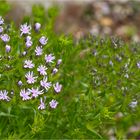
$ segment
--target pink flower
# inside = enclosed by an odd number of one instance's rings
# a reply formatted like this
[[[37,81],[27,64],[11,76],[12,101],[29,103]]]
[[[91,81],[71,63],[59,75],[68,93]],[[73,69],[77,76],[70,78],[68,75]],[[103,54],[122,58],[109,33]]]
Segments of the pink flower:
[[[61,91],[62,87],[62,85],[57,82],[57,83],[53,85],[55,92],[58,93]]]
[[[54,109],[55,108],[57,107],[58,103],[57,101],[53,99],[53,101],[52,99],[49,103],[50,107]]]
[[[24,64],[24,68],[27,68],[31,69],[35,66],[32,62],[31,60],[25,60]]]
[[[6,34],[2,34],[4,35],[1,35],[1,39],[5,42],[9,42],[10,38],[11,37]]]
[[[30,33],[31,27],[29,24],[28,26],[26,22],[25,24],[24,24],[20,26],[21,36],[24,34],[32,34]]]
[[[0,100],[3,100],[10,101],[10,98],[7,96],[8,92],[9,91],[4,90],[2,91],[1,89],[0,94]]]
[[[40,99],[40,104],[38,108],[38,109],[42,110],[46,108],[45,105],[45,104],[42,99],[41,97]]]
[[[49,39],[44,36],[42,36],[39,40],[39,41],[41,44],[42,45],[46,45],[48,41],[48,40]]]
[[[30,92],[29,92],[24,89],[23,88],[20,92],[20,96],[22,97],[22,100],[28,100],[32,98],[29,96],[30,94]]]
[[[31,47],[33,43],[31,40],[29,41],[28,41],[25,43],[27,48]]]
[[[20,86],[24,85],[23,84],[21,80],[19,81],[18,82],[19,87]]]
[[[52,72],[54,74],[56,74],[58,71],[57,67],[56,69],[55,67]]]
[[[43,94],[43,90],[39,91],[39,90],[38,86],[37,88],[33,88],[32,86],[32,89],[28,89],[28,91],[32,93],[32,97],[36,97],[35,98],[42,94]]]
[[[47,75],[46,70],[47,70],[46,66],[40,65],[37,69],[38,72],[40,72],[40,75]]]
[[[29,41],[31,41],[31,36],[27,36],[26,38],[26,42]]]
[[[27,82],[28,84],[32,84],[36,82],[37,77],[35,77],[33,76],[33,72],[28,71],[30,72],[26,73],[25,78],[26,76]]]
[[[5,47],[7,53],[9,53],[11,49],[11,46],[7,45]]]
[[[41,26],[41,24],[39,23],[35,23],[35,30],[38,31],[40,30]]]
[[[57,65],[60,65],[62,63],[62,59],[58,59],[57,61]]]
[[[45,56],[46,63],[55,63],[53,61],[55,58],[56,57],[52,55],[54,54],[48,54],[50,55],[45,55]]]
[[[48,80],[47,77],[44,77],[43,80],[40,81],[41,86],[45,88],[47,90],[52,86],[51,82],[46,81]]]
[[[43,51],[42,46],[38,46],[38,48],[37,46],[35,50],[36,56],[38,56],[42,55]]]

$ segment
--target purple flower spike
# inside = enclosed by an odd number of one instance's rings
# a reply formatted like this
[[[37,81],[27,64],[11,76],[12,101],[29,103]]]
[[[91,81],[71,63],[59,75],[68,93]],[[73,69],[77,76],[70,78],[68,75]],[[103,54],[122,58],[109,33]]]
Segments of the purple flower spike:
[[[39,56],[43,54],[43,50],[41,45],[41,47],[39,46],[37,46],[35,50],[36,56]]]
[[[3,34],[2,36],[1,34],[1,39],[5,42],[9,42],[10,38],[7,34]]]
[[[22,100],[28,100],[32,98],[29,96],[30,94],[30,92],[29,92],[24,89],[23,88],[20,92],[20,96],[22,97]]]
[[[4,20],[0,15],[0,25],[4,24]]]
[[[55,58],[56,57],[52,55],[54,54],[48,54],[50,55],[45,55],[45,59],[46,63],[55,63],[53,61]]]
[[[34,97],[35,98],[44,93],[42,89],[40,92],[38,87],[36,88],[28,89],[28,91],[32,93],[32,97]]]
[[[10,98],[7,96],[8,92],[9,91],[4,90],[2,91],[1,89],[0,94],[0,100],[3,100],[10,101]]]
[[[31,60],[25,60],[24,64],[24,68],[27,68],[31,69],[35,66],[32,62]]]
[[[40,65],[37,69],[37,70],[40,74],[41,75],[47,75],[46,70],[47,70],[46,66]]]
[[[49,39],[44,36],[42,36],[39,40],[39,41],[41,44],[42,45],[46,45],[48,41],[48,40]]]
[[[29,24],[28,26],[26,22],[25,24],[21,25],[20,27],[21,35],[20,33],[21,37],[23,34],[32,34],[30,33],[31,27]]]
[[[43,80],[40,81],[41,86],[44,87],[48,92],[48,90],[52,85],[50,81],[49,83],[47,77],[44,77]]]
[[[37,77],[35,77],[33,76],[33,72],[28,71],[30,72],[26,73],[25,78],[26,76],[27,82],[28,84],[32,84],[36,82]]]
[[[7,53],[9,53],[11,49],[11,46],[7,45],[5,47]]]
[[[0,33],[2,33],[4,29],[2,28],[4,27],[0,26]]]
[[[57,83],[53,85],[55,92],[57,93],[61,92],[62,86],[62,85],[57,82]]]
[[[38,31],[40,30],[41,26],[41,24],[39,23],[35,23],[35,30]]]
[[[57,101],[53,99],[53,100],[50,101],[49,104],[51,108],[55,109],[57,107],[58,103]]]
[[[42,99],[41,97],[40,99],[40,104],[38,108],[38,109],[42,110],[46,108],[45,105],[45,104]]]

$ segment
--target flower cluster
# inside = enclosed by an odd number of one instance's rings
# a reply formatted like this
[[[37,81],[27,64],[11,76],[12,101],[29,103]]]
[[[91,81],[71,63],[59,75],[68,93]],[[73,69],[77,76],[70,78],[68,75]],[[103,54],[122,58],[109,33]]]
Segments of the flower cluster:
[[[11,48],[11,46],[7,44],[10,40],[10,36],[8,34],[4,33],[4,26],[3,28],[4,23],[4,19],[0,16],[0,36],[1,40],[5,43],[5,50],[8,54],[10,52]]]
[[[59,82],[57,82],[53,84],[53,82],[49,81],[49,76],[47,72],[48,68],[48,64],[54,63],[54,60],[57,58],[52,54],[45,54],[44,52],[44,62],[43,64],[39,64],[41,63],[35,65],[32,60],[26,59],[25,60],[23,66],[26,69],[30,69],[29,71],[25,73],[26,83],[33,86],[31,87],[33,88],[24,89],[26,88],[22,89],[21,88],[20,95],[22,98],[22,100],[30,100],[38,97],[41,96],[40,100],[40,104],[38,108],[39,109],[44,109],[46,108],[45,101],[46,96],[44,96],[44,100],[43,101],[42,95],[45,95],[46,91],[47,93],[51,87],[54,89],[55,93],[57,93],[61,92],[62,86]],[[44,36],[43,36],[39,39],[39,43],[36,47],[34,51],[34,52],[37,57],[42,59],[42,57],[38,57],[43,55],[43,47],[47,44],[48,40],[49,39]],[[20,30],[21,32],[21,35],[31,34],[31,26],[26,24],[22,25]],[[28,48],[32,46],[33,44],[33,42],[31,40],[31,36],[27,36],[26,39],[26,47]],[[58,104],[59,103],[55,100],[53,99],[49,102],[49,106],[52,108],[56,108]],[[41,24],[37,23],[35,25],[35,30],[39,30],[41,26]],[[58,61],[56,65],[58,66],[60,65],[62,60],[60,59],[58,59]],[[56,67],[54,68],[52,73],[55,74],[58,70]],[[35,83],[37,83],[37,86],[34,86]],[[38,72],[38,74],[35,74],[35,72]]]
[[[123,44],[121,40],[119,41],[120,40],[109,39],[107,45],[105,39],[100,40],[96,40],[96,37],[94,41],[95,42],[96,42],[91,53],[92,57],[92,61],[90,62],[90,66],[92,66],[91,72],[90,72],[92,79],[91,77],[91,82],[94,92],[96,92],[100,94],[100,96],[106,96],[106,95],[110,98],[114,98],[118,99],[118,97],[126,98],[129,97],[132,101],[126,105],[128,106],[126,107],[134,108],[138,107],[137,106],[139,101],[137,97],[137,93],[139,90],[137,83],[134,82],[139,81],[139,77],[138,76],[140,72],[140,62],[139,55],[136,54],[136,50],[132,47],[128,48]],[[130,93],[132,94],[130,96],[129,92]]]
[[[31,35],[31,31],[32,27],[26,23],[20,26],[20,32],[19,38],[23,38],[25,45],[26,46],[24,51],[20,52],[22,57],[22,68],[24,73],[18,79],[17,84],[19,91],[19,95],[23,101],[36,100],[36,102],[39,97],[40,99],[40,103],[38,107],[39,111],[40,110],[46,109],[47,106],[46,101],[49,100],[48,106],[53,109],[57,107],[58,103],[51,95],[51,100],[47,95],[54,93],[54,95],[60,93],[62,89],[62,84],[61,86],[60,82],[51,80],[51,79],[55,79],[57,78],[53,78],[58,71],[59,71],[59,67],[62,62],[62,59],[57,59],[57,57],[52,53],[46,53],[44,50],[48,42],[48,38],[44,35],[43,35],[39,38],[38,39],[38,43],[36,44],[32,39]],[[10,38],[8,34],[3,34],[3,30],[4,30],[2,26],[4,23],[4,21],[2,17],[0,17],[0,37],[2,40],[6,45],[6,52],[9,53],[11,49],[10,45],[6,44],[10,41]],[[12,99],[11,98],[8,94],[9,90],[0,90],[0,100],[10,101]],[[35,23],[34,28],[37,34],[38,34],[41,28],[41,24],[39,23]],[[34,57],[30,57],[25,54],[29,54],[30,50],[34,53],[30,54]],[[51,91],[50,92],[50,93],[47,92]]]

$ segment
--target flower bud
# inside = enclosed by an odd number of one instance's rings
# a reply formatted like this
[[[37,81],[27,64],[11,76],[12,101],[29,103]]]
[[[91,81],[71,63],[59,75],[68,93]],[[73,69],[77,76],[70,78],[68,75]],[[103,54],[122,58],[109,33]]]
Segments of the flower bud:
[[[28,53],[25,51],[21,54],[24,56]]]
[[[11,37],[6,34],[2,34],[4,35],[1,35],[1,39],[5,42],[9,42],[10,38]]]
[[[27,49],[28,48],[32,46],[33,42],[32,44],[32,41],[27,41],[26,44]]]
[[[35,23],[35,30],[38,31],[40,30],[41,26],[41,24],[39,23]]]
[[[18,85],[21,86],[23,85],[22,81],[18,81]]]
[[[55,67],[52,72],[54,74],[56,74],[58,71],[57,67],[56,69]]]
[[[0,25],[4,24],[4,20],[0,15]]]
[[[60,65],[62,63],[62,59],[58,59],[57,64],[58,65]]]
[[[49,39],[44,36],[42,36],[39,40],[39,41],[41,44],[42,45],[46,45],[48,40]]]
[[[6,52],[9,53],[11,49],[12,48],[8,45],[6,45],[5,49],[6,47]]]
[[[31,41],[31,36],[27,36],[26,38],[26,42]]]
[[[4,27],[0,26],[0,33],[2,33],[4,29],[2,28]]]

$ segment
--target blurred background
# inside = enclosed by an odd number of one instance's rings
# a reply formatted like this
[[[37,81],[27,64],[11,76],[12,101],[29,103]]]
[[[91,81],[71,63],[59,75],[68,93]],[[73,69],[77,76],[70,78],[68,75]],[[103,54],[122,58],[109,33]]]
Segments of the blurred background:
[[[46,9],[52,6],[52,5],[56,5],[59,7],[60,11],[56,19],[54,29],[56,33],[59,33],[72,34],[75,39],[78,39],[90,33],[94,35],[102,35],[100,36],[109,35],[118,36],[122,38],[126,41],[131,41],[140,42],[140,1],[138,0],[7,0],[7,2],[11,5],[11,9],[8,13],[6,17],[7,18],[15,21],[18,27],[20,24],[23,16],[31,14],[31,8],[33,4],[42,4]]]

